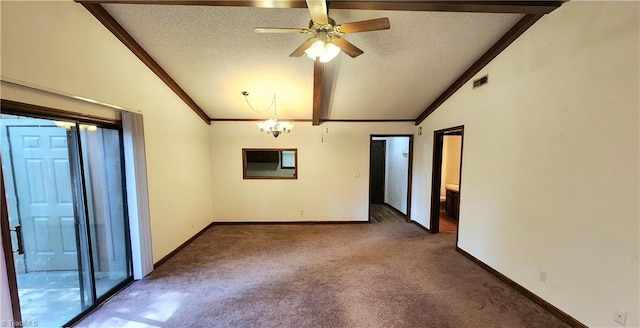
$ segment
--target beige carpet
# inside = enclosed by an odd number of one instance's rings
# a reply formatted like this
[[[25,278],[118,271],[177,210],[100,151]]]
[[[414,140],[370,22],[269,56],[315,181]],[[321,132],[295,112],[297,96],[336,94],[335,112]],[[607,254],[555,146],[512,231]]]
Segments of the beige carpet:
[[[430,235],[410,223],[389,223],[384,224],[302,225],[222,225],[213,227],[145,279],[134,283],[77,325],[81,327],[426,327],[567,327],[564,323],[470,261],[454,250],[455,234],[445,233]]]

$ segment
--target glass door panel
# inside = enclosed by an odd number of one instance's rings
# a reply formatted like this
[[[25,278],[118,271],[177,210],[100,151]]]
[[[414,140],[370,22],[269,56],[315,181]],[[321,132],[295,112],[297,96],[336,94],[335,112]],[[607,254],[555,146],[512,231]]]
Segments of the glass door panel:
[[[99,298],[129,278],[131,274],[128,248],[127,222],[125,212],[121,147],[121,136],[118,130],[81,125],[80,133],[82,148],[82,154],[87,193],[87,202],[96,291]]]
[[[92,304],[83,291],[88,287],[82,283],[81,274],[88,260],[81,243],[78,223],[83,220],[74,188],[72,173],[73,152],[69,148],[69,141],[76,132],[74,128],[57,126],[55,121],[3,115],[1,124],[2,154],[8,204],[10,227],[15,230],[13,235],[14,249],[18,248],[18,238],[23,246],[22,254],[14,253],[14,257],[21,310],[24,321],[35,321],[41,326],[61,326]]]

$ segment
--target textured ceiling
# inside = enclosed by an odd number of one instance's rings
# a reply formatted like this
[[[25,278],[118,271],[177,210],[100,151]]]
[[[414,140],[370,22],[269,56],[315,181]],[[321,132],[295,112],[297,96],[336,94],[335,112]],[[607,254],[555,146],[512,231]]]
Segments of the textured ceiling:
[[[113,4],[105,4],[105,8],[168,73],[211,118],[267,118],[271,113],[255,113],[247,105],[241,92],[248,91],[250,104],[259,111],[267,108],[277,93],[278,117],[289,119],[312,119],[313,61],[305,57],[295,58],[287,57],[291,52],[310,36],[302,34],[259,34],[252,31],[256,27],[307,27],[309,16],[307,9],[285,9],[229,7]],[[354,59],[342,54],[325,66],[323,91],[325,101],[323,119],[414,119],[524,15],[516,14],[381,11],[361,10],[330,10],[329,14],[338,24],[382,17],[389,17],[392,29],[388,30],[345,35],[346,39],[363,50],[364,54]]]

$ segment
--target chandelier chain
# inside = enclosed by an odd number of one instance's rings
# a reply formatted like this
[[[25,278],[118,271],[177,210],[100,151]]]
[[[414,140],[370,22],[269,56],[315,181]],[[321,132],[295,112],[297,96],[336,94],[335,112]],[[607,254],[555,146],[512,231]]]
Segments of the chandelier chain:
[[[251,110],[257,113],[264,113],[270,110],[272,106],[274,109],[274,115],[275,117],[276,109],[276,95],[275,93],[271,103],[266,109],[262,110],[258,110],[253,107],[250,103],[248,99],[248,93],[247,95],[243,94],[244,97],[247,104]]]

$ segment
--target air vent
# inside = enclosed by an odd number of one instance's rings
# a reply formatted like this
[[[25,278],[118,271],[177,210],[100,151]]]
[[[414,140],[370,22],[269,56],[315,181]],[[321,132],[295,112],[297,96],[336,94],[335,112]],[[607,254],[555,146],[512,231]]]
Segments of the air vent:
[[[474,89],[479,87],[488,83],[488,75],[486,75],[478,79],[473,81],[473,87]]]

